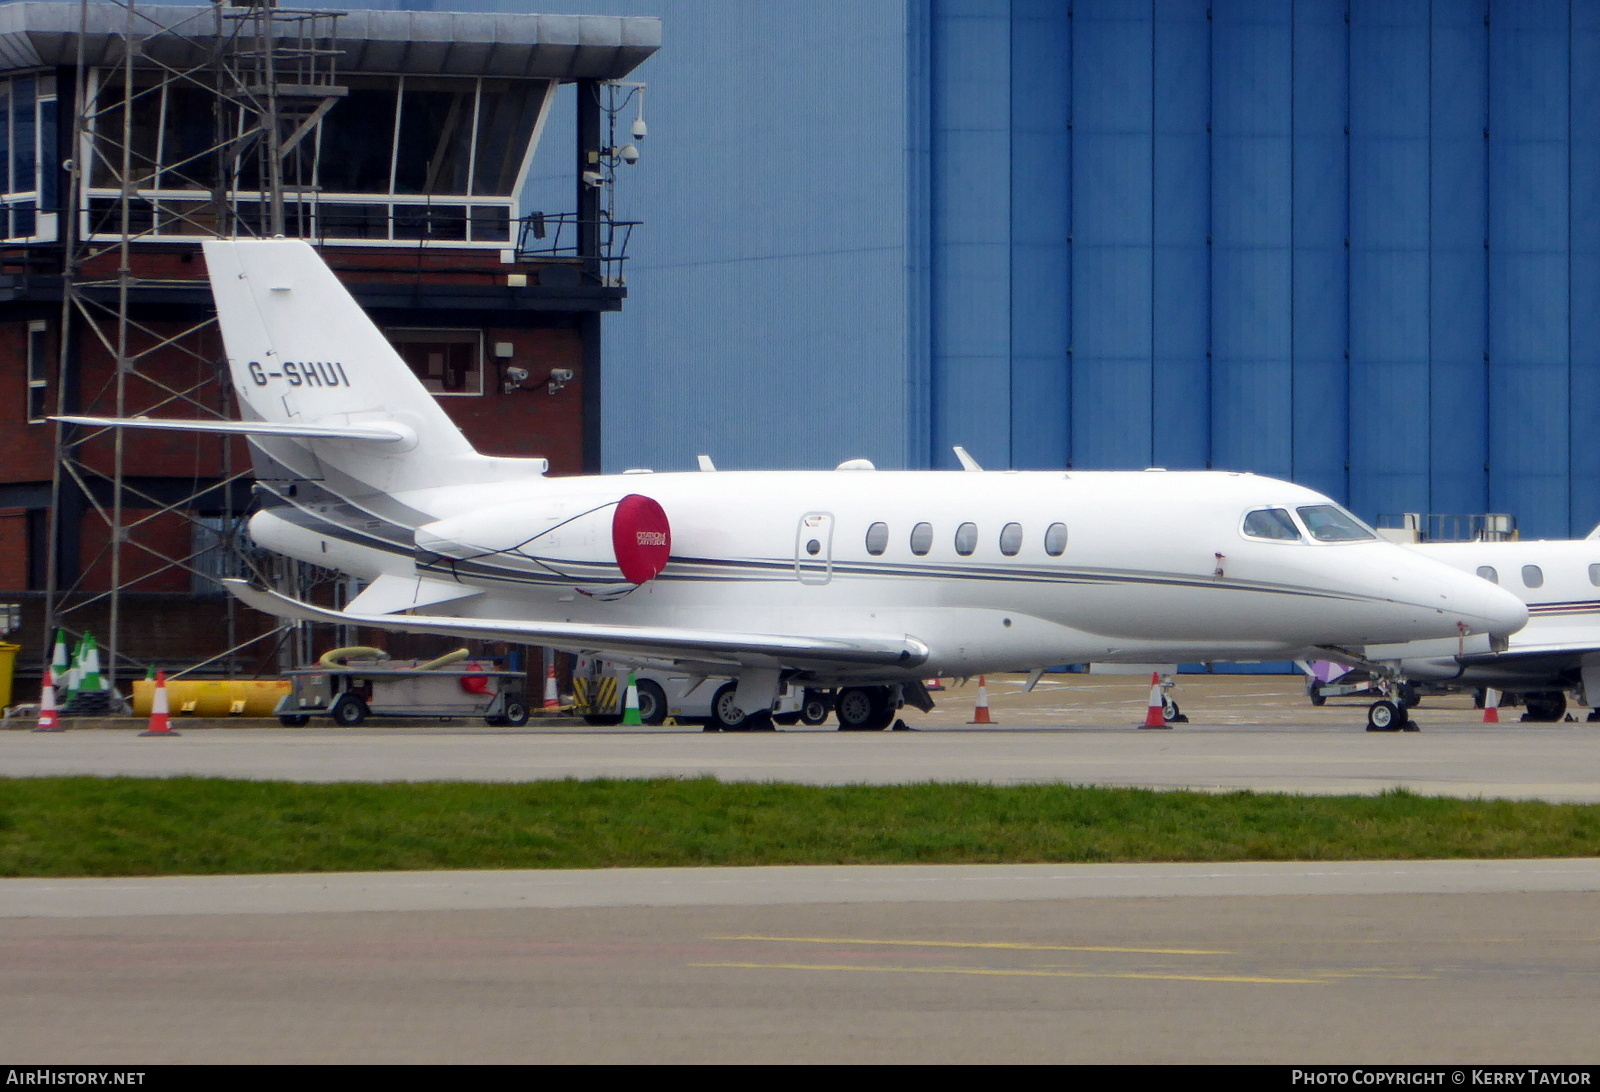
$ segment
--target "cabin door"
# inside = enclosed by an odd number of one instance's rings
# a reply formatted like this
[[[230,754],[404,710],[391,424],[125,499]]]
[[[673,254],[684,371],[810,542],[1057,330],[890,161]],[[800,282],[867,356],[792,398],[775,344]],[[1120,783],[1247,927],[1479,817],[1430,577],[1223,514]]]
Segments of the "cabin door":
[[[831,513],[812,512],[803,516],[798,526],[795,549],[796,575],[801,583],[815,585],[827,584],[831,580],[832,564],[831,556],[834,519]]]

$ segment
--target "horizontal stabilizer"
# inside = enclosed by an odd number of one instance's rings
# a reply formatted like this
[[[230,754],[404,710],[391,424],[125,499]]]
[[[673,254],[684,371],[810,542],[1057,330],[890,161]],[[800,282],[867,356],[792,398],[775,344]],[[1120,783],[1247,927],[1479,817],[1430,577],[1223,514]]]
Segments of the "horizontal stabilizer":
[[[409,430],[397,424],[382,423],[328,426],[301,424],[233,421],[214,419],[109,418],[76,416],[49,417],[52,421],[96,427],[138,428],[194,432],[330,439],[361,440],[386,443],[393,443],[415,438]]]
[[[346,625],[353,624],[396,632],[427,633],[548,645],[560,648],[681,659],[714,660],[732,665],[766,665],[791,662],[907,667],[919,666],[930,656],[928,647],[911,636],[819,638],[702,630],[680,627],[611,625],[512,619],[487,619],[341,612],[295,600],[274,591],[257,589],[241,578],[221,581],[236,598],[253,608],[279,617]]]

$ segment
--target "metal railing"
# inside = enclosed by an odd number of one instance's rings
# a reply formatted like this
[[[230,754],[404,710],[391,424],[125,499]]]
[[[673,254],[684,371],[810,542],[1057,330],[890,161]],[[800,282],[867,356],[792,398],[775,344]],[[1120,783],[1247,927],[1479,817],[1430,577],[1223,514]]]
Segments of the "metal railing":
[[[1411,532],[1413,542],[1509,541],[1516,540],[1519,536],[1515,516],[1503,513],[1460,514],[1405,513],[1379,514],[1377,525],[1379,529]]]
[[[594,220],[580,219],[577,213],[555,213],[535,212],[518,219],[516,255],[518,261],[537,261],[541,259],[567,259],[584,263],[591,275],[599,277],[604,286],[619,286],[625,284],[623,268],[632,231],[641,221],[619,221],[604,217]],[[582,253],[584,237],[591,229],[594,236],[593,253]]]

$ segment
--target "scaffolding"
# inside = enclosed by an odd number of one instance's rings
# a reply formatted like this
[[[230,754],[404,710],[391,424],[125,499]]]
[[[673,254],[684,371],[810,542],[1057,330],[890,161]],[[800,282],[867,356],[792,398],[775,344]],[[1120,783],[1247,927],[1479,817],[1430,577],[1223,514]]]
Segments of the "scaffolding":
[[[198,279],[156,276],[135,258],[140,241],[165,235],[307,235],[306,225],[287,222],[284,194],[311,191],[305,138],[346,91],[337,82],[336,22],[344,13],[279,9],[272,0],[244,0],[194,9],[174,24],[156,18],[134,0],[81,0],[66,189],[58,218],[63,257],[56,415],[233,418],[232,389],[214,316],[175,323],[161,314],[163,301],[192,297]],[[236,464],[232,437],[193,437],[195,473],[186,486],[151,487],[131,468],[123,431],[57,423],[48,533],[44,647],[58,628],[79,634],[90,617],[102,618],[108,687],[148,666],[127,654],[125,597],[165,574],[185,573],[195,589],[221,577],[249,573],[303,597],[329,574],[253,551],[243,530],[250,466]],[[215,658],[231,676],[238,670],[237,652],[254,641],[277,634],[280,654],[304,659],[310,649],[282,647],[297,630],[286,626],[241,642],[236,603],[226,596],[227,652]],[[125,17],[109,49],[86,58],[93,6],[102,14],[109,3]],[[89,390],[85,358],[102,355],[111,365]],[[175,548],[169,538],[174,516],[191,527],[187,545]],[[84,525],[104,530],[97,550],[83,550],[80,535]],[[165,122],[176,112],[187,119],[186,139]],[[201,474],[209,451],[221,474]],[[294,201],[297,222],[307,203]]]

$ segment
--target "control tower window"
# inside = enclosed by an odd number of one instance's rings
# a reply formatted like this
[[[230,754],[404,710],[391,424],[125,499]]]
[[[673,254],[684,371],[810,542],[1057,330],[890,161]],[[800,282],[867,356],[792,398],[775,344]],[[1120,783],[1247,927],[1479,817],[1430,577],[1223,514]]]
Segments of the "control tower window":
[[[55,77],[45,74],[0,80],[0,237],[13,240],[53,241],[56,237],[59,173],[54,152],[57,135]]]
[[[391,193],[391,174],[394,167],[395,123],[398,94],[395,80],[377,80],[352,76],[340,80],[350,88],[347,96],[330,110],[321,123],[320,143],[324,152],[318,160],[318,182],[325,191],[338,193],[385,194]]]
[[[439,395],[478,395],[483,393],[482,372],[482,336],[479,330],[440,330],[390,329],[386,333],[392,345],[430,392]]]
[[[416,241],[451,246],[503,247],[511,240],[524,170],[556,80],[351,74],[338,78],[344,92],[284,160],[285,223],[291,233],[338,243]],[[213,99],[202,88],[159,82],[153,73],[135,73],[130,155],[141,196],[133,202],[131,228],[152,237],[207,236],[217,225],[211,202],[217,159]],[[33,236],[35,210],[53,206],[56,171],[44,171],[35,184],[36,162],[52,162],[56,123],[53,76],[0,81],[1,151],[9,175],[27,175],[28,186],[7,192],[8,217],[0,222],[13,238]],[[101,105],[91,123],[94,145],[87,198],[89,235],[111,236],[121,229],[120,190],[115,166],[122,162],[124,76],[119,70],[97,69],[90,92]],[[270,230],[259,196],[264,183],[258,148],[238,159],[230,183],[238,225],[246,234]],[[248,132],[255,117],[240,107],[227,122],[234,133]]]
[[[473,187],[473,195],[512,196],[522,167],[521,154],[535,125],[545,97],[544,85],[532,82],[484,79],[481,83]]]

